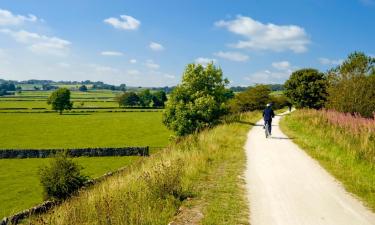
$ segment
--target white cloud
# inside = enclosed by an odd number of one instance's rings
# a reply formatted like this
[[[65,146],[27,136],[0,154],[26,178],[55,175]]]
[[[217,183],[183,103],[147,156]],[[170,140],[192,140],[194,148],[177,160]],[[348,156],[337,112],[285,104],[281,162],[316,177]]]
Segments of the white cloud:
[[[57,63],[58,66],[64,68],[69,68],[71,65],[69,63],[63,62],[59,62],[61,63]]]
[[[104,51],[100,53],[101,55],[106,56],[123,56],[123,53],[122,52],[114,51]]]
[[[335,59],[330,59],[322,57],[317,60],[321,63],[319,64],[326,65],[340,65],[343,61],[342,59],[334,60]]]
[[[177,78],[173,75],[165,73],[163,76],[166,78],[170,79],[174,79]]]
[[[134,30],[138,29],[141,23],[140,21],[131,16],[125,15],[120,15],[120,16],[119,20],[118,18],[111,17],[104,20],[104,22],[111,25],[115,28],[117,29],[128,30]]]
[[[145,66],[149,68],[150,69],[159,69],[160,67],[160,65],[154,62],[152,61],[154,60],[147,60],[145,64]]]
[[[136,59],[132,59],[129,61],[132,65],[133,64],[137,63],[137,60]]]
[[[140,75],[141,74],[140,71],[139,71],[135,69],[131,70],[129,70],[128,69],[127,74],[137,76],[135,75]]]
[[[9,35],[14,38],[18,43],[29,44],[28,49],[35,53],[39,54],[43,54],[59,56],[64,56],[68,54],[69,48],[71,44],[69,41],[56,37],[51,37],[30,32],[23,30],[18,31],[14,31],[7,29],[0,29],[0,33],[3,33]]]
[[[249,17],[237,16],[237,19],[226,21],[222,20],[215,23],[216,27],[223,27],[231,32],[242,36],[246,38],[246,40],[241,40],[231,46],[236,48],[243,49],[266,50],[270,50],[278,52],[289,50],[298,53],[307,51],[307,46],[310,42],[305,30],[301,27],[294,25],[277,25],[270,23],[264,24]]]
[[[195,63],[198,64],[206,65],[213,62],[214,64],[216,61],[216,59],[206,58],[202,57],[198,57],[200,58],[195,59]]]
[[[26,16],[20,15],[15,15],[11,12],[7,10],[1,9],[0,10],[0,24],[1,26],[20,25],[24,23],[25,22],[37,22],[38,20],[38,18],[34,15],[30,14]]]
[[[152,42],[149,44],[149,48],[154,51],[160,51],[164,50],[164,47],[160,44],[155,42]]]
[[[298,67],[294,66],[292,66],[290,62],[286,61],[280,61],[278,62],[274,62],[273,61],[272,66],[275,70],[268,69],[259,71],[252,74],[246,77],[245,76],[245,80],[250,81],[251,84],[280,84],[285,82],[289,77]]]
[[[92,68],[97,72],[102,74],[103,73],[109,73],[113,74],[114,73],[118,73],[119,71],[119,70],[113,67],[100,65],[96,64],[89,64],[88,66]]]
[[[240,62],[244,62],[248,60],[249,58],[250,57],[246,55],[238,52],[226,52],[220,51],[216,53],[214,53],[215,56],[223,58],[228,60]]]
[[[273,62],[272,65],[275,69],[280,70],[287,70],[291,68],[291,64],[287,61],[281,61],[279,62]]]

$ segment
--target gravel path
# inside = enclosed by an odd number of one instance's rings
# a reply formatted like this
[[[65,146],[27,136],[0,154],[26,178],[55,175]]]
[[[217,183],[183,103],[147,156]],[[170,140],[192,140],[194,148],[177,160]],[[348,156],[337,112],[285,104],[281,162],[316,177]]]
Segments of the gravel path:
[[[259,121],[248,134],[248,139],[245,146],[247,154],[247,161],[246,180],[250,205],[250,221],[252,225],[347,225],[375,225],[375,214],[363,206],[363,204],[350,194],[345,191],[342,185],[329,174],[315,161],[283,134],[278,127],[280,117],[276,116],[273,122],[273,134],[271,138],[266,139],[262,125],[263,121]]]

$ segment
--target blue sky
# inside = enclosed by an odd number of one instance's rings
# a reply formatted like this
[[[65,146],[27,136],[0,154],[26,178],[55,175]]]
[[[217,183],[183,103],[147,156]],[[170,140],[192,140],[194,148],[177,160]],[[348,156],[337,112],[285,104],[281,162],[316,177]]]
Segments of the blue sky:
[[[231,85],[251,85],[257,83],[283,83],[294,69],[312,67],[325,71],[329,68],[338,64],[351,52],[357,50],[370,55],[375,55],[374,36],[375,0],[277,0],[161,0],[157,1],[135,0],[114,0],[110,1],[96,0],[66,0],[62,1],[40,0],[0,0],[0,78],[17,80],[34,79],[69,80],[98,80],[114,84],[124,83],[131,86],[156,86],[175,85],[180,81],[182,73],[186,64],[195,62],[202,63],[213,61],[222,68],[226,77],[231,81]]]

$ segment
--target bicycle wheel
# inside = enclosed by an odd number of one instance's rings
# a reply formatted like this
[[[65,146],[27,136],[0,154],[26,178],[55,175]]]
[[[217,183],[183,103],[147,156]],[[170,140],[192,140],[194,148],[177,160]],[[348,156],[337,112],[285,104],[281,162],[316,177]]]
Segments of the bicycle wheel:
[[[268,128],[269,124],[267,122],[265,125],[265,135],[267,139],[269,136],[269,126]]]

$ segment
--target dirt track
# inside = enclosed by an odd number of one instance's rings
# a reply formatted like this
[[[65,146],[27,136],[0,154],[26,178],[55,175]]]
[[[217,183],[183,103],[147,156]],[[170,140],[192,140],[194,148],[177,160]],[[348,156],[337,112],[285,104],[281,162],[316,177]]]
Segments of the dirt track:
[[[259,121],[248,134],[248,139],[245,146],[247,154],[247,163],[246,178],[248,193],[248,197],[250,204],[250,221],[252,225],[329,225],[375,225],[375,214],[363,206],[363,204],[354,197],[346,192],[340,183],[329,174],[315,161],[283,134],[278,127],[280,117],[276,116],[273,122],[272,138],[266,139],[262,126],[262,121]]]

